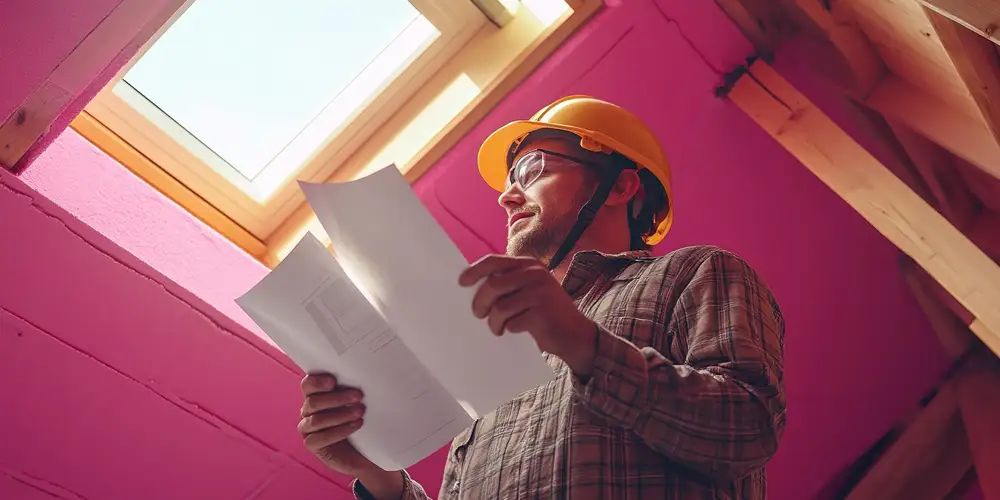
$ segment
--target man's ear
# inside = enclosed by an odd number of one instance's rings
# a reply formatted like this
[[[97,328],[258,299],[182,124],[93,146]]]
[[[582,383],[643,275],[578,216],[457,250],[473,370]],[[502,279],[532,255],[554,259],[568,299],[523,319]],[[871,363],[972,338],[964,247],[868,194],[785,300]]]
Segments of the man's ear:
[[[636,170],[629,169],[621,172],[618,177],[617,181],[611,191],[605,204],[610,206],[623,205],[627,204],[639,191],[641,187],[641,182]]]

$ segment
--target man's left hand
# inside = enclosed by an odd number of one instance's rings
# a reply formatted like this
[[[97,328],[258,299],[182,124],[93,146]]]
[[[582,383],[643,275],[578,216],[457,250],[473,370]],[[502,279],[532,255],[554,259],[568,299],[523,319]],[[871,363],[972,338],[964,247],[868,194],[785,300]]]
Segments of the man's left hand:
[[[589,375],[593,362],[595,337],[597,330],[595,323],[581,313],[561,285],[541,262],[533,258],[498,255],[488,255],[475,263],[462,273],[459,279],[460,286],[469,287],[481,282],[473,299],[472,310],[476,317],[486,319],[490,328],[495,335],[526,332],[532,336],[539,348],[563,359],[576,374],[584,376]]]

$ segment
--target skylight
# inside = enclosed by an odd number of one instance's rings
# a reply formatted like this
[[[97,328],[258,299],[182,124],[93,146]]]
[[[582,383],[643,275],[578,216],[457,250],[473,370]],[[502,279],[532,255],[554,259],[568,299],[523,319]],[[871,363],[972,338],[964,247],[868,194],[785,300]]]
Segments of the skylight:
[[[176,124],[173,129],[192,136],[178,139],[185,143],[198,142],[205,160],[212,166],[227,165],[254,186],[257,195],[265,196],[272,187],[286,178],[438,35],[437,29],[406,0],[331,1],[327,0],[197,0],[125,75],[115,93],[136,94],[153,106],[144,106]]]

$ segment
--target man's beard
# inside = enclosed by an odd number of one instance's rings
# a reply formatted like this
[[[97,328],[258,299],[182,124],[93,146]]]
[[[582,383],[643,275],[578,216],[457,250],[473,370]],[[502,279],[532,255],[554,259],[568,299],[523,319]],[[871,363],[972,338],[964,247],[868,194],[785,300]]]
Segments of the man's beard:
[[[551,221],[543,223],[536,211],[534,216],[527,219],[529,226],[509,236],[507,243],[507,254],[511,256],[518,256],[531,257],[547,264],[563,242],[576,220],[576,215],[573,211],[562,214]]]

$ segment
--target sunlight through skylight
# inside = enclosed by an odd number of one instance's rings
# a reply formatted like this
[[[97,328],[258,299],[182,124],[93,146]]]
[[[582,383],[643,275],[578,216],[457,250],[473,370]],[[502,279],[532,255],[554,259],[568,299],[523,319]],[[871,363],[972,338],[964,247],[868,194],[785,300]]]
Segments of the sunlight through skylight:
[[[283,172],[268,173],[269,177],[284,178],[392,76],[401,66],[405,66],[438,33],[407,0],[368,0],[360,1],[292,0],[281,2],[258,0],[196,0],[124,77],[125,81],[249,180],[259,176],[273,159],[282,155]]]

